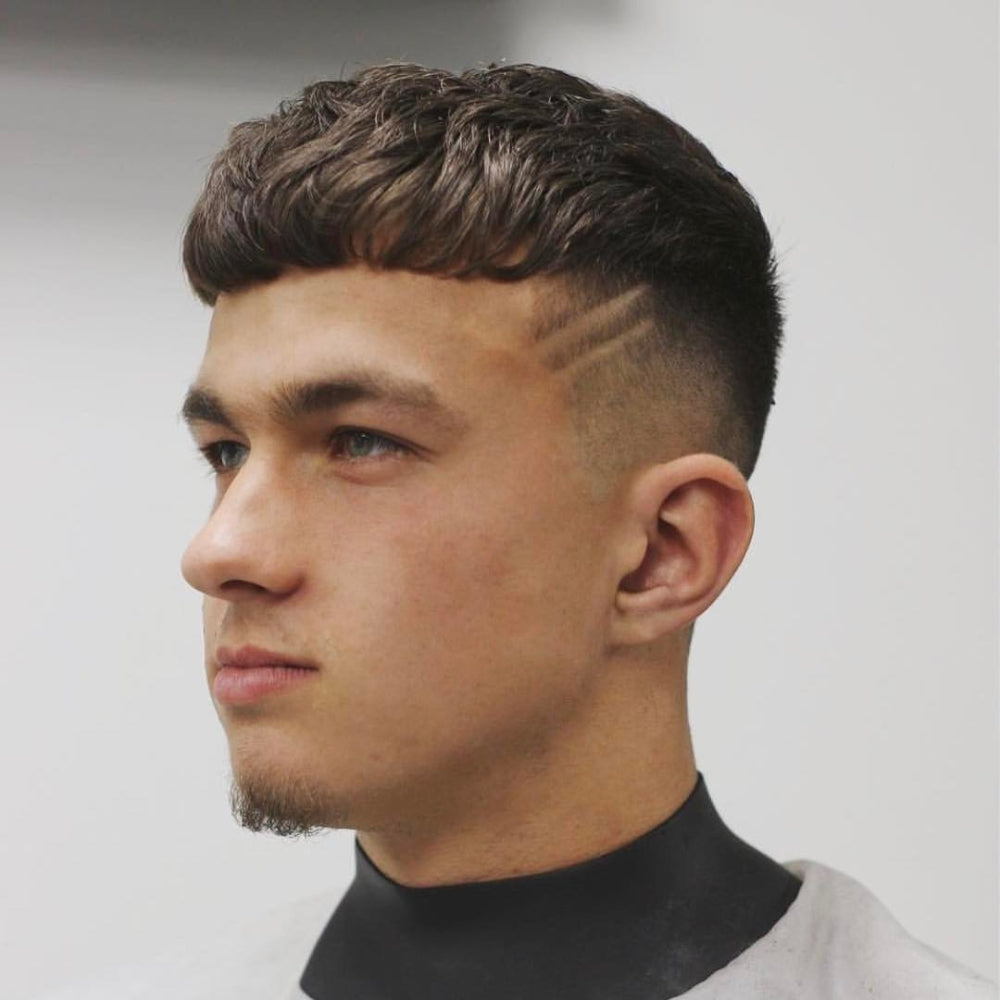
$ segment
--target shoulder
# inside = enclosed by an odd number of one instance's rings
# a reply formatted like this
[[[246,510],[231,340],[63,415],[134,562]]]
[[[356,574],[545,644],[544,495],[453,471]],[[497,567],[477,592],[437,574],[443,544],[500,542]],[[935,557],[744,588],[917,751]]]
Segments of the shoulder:
[[[319,935],[336,906],[339,896],[327,894],[276,907],[225,930],[214,939],[195,949],[175,950],[147,962],[123,966],[91,983],[71,986],[42,996],[36,1000],[204,1000],[280,1000],[299,995],[296,990],[298,978]]]
[[[812,861],[792,861],[784,865],[804,882],[797,898],[771,931],[726,967],[688,993],[690,1000],[713,1000],[739,996],[744,1000],[791,998],[798,1000],[851,1000],[862,997],[872,1000],[997,1000],[996,986],[910,935],[867,888],[843,873]]]

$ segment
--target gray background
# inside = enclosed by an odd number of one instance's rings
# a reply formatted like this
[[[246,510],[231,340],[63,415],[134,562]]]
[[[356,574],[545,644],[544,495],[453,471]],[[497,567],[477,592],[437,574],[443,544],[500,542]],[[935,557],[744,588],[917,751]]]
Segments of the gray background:
[[[582,3],[216,3],[8,3],[0,23],[1,408],[4,474],[0,592],[6,666],[0,717],[3,788],[0,994],[21,997],[169,947],[209,941],[218,928],[282,901],[345,885],[352,872],[352,833],[290,843],[237,830],[226,810],[226,751],[202,678],[197,596],[179,579],[179,553],[207,511],[211,489],[174,414],[199,360],[208,315],[188,294],[179,267],[179,235],[208,163],[233,122],[266,112],[311,79],[340,75],[368,61],[399,57],[457,68],[492,59],[549,63],[644,97],[701,136],[757,196],[778,240],[787,285],[788,341],[772,424],[752,486],[758,503],[758,533],[744,569],[698,629],[691,668],[697,757],[722,814],[739,833],[778,859],[815,858],[866,883],[914,934],[986,974],[996,975],[997,643],[996,9],[988,0],[933,5],[891,0],[804,5],[797,0]]]

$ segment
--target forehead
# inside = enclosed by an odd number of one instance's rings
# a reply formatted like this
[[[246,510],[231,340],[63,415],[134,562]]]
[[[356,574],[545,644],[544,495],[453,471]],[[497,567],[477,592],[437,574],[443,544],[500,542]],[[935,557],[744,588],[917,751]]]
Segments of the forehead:
[[[479,279],[458,279],[357,267],[290,272],[275,280],[240,292],[221,295],[215,305],[199,380],[236,389],[242,384],[296,378],[319,371],[333,372],[340,367],[382,367],[409,378],[455,383],[456,390],[495,378],[537,378],[545,369],[537,343],[538,317],[545,313],[554,293],[552,281],[544,278],[505,283]]]
[[[337,352],[351,349],[359,339],[377,345],[395,344],[402,355],[412,347],[422,354],[434,354],[442,349],[462,355],[482,350],[518,354],[532,345],[537,314],[552,297],[551,283],[541,278],[515,282],[446,278],[403,271],[376,270],[360,265],[352,267],[290,271],[277,279],[240,292],[220,295],[213,311],[207,353],[266,351],[276,360],[308,350]]]

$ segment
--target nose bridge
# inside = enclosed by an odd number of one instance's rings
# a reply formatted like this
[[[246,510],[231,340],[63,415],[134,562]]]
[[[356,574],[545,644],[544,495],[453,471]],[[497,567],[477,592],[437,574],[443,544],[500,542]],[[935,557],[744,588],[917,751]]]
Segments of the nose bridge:
[[[266,523],[282,513],[282,502],[280,494],[281,477],[264,461],[256,461],[249,457],[220,496],[210,515],[207,527],[212,526],[223,535],[232,535],[234,539],[273,527]]]
[[[194,586],[206,593],[219,593],[227,584],[242,583],[273,591],[285,590],[291,587],[302,569],[296,565],[297,547],[293,545],[300,519],[294,511],[294,491],[288,488],[287,480],[271,463],[248,458],[220,495],[205,524],[192,540],[184,556],[184,574]]]

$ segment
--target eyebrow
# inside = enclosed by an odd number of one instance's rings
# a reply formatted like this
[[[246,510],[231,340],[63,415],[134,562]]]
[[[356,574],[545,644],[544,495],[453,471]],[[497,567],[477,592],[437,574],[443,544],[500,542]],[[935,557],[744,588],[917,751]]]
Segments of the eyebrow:
[[[427,414],[446,426],[457,428],[463,424],[456,413],[444,406],[431,386],[423,382],[379,371],[358,370],[334,377],[281,382],[265,399],[264,406],[269,418],[279,424],[293,424],[313,415],[326,412],[349,403],[365,400],[382,402]],[[188,389],[180,413],[186,424],[212,423],[238,432],[237,421],[219,395],[209,387],[195,383]]]

